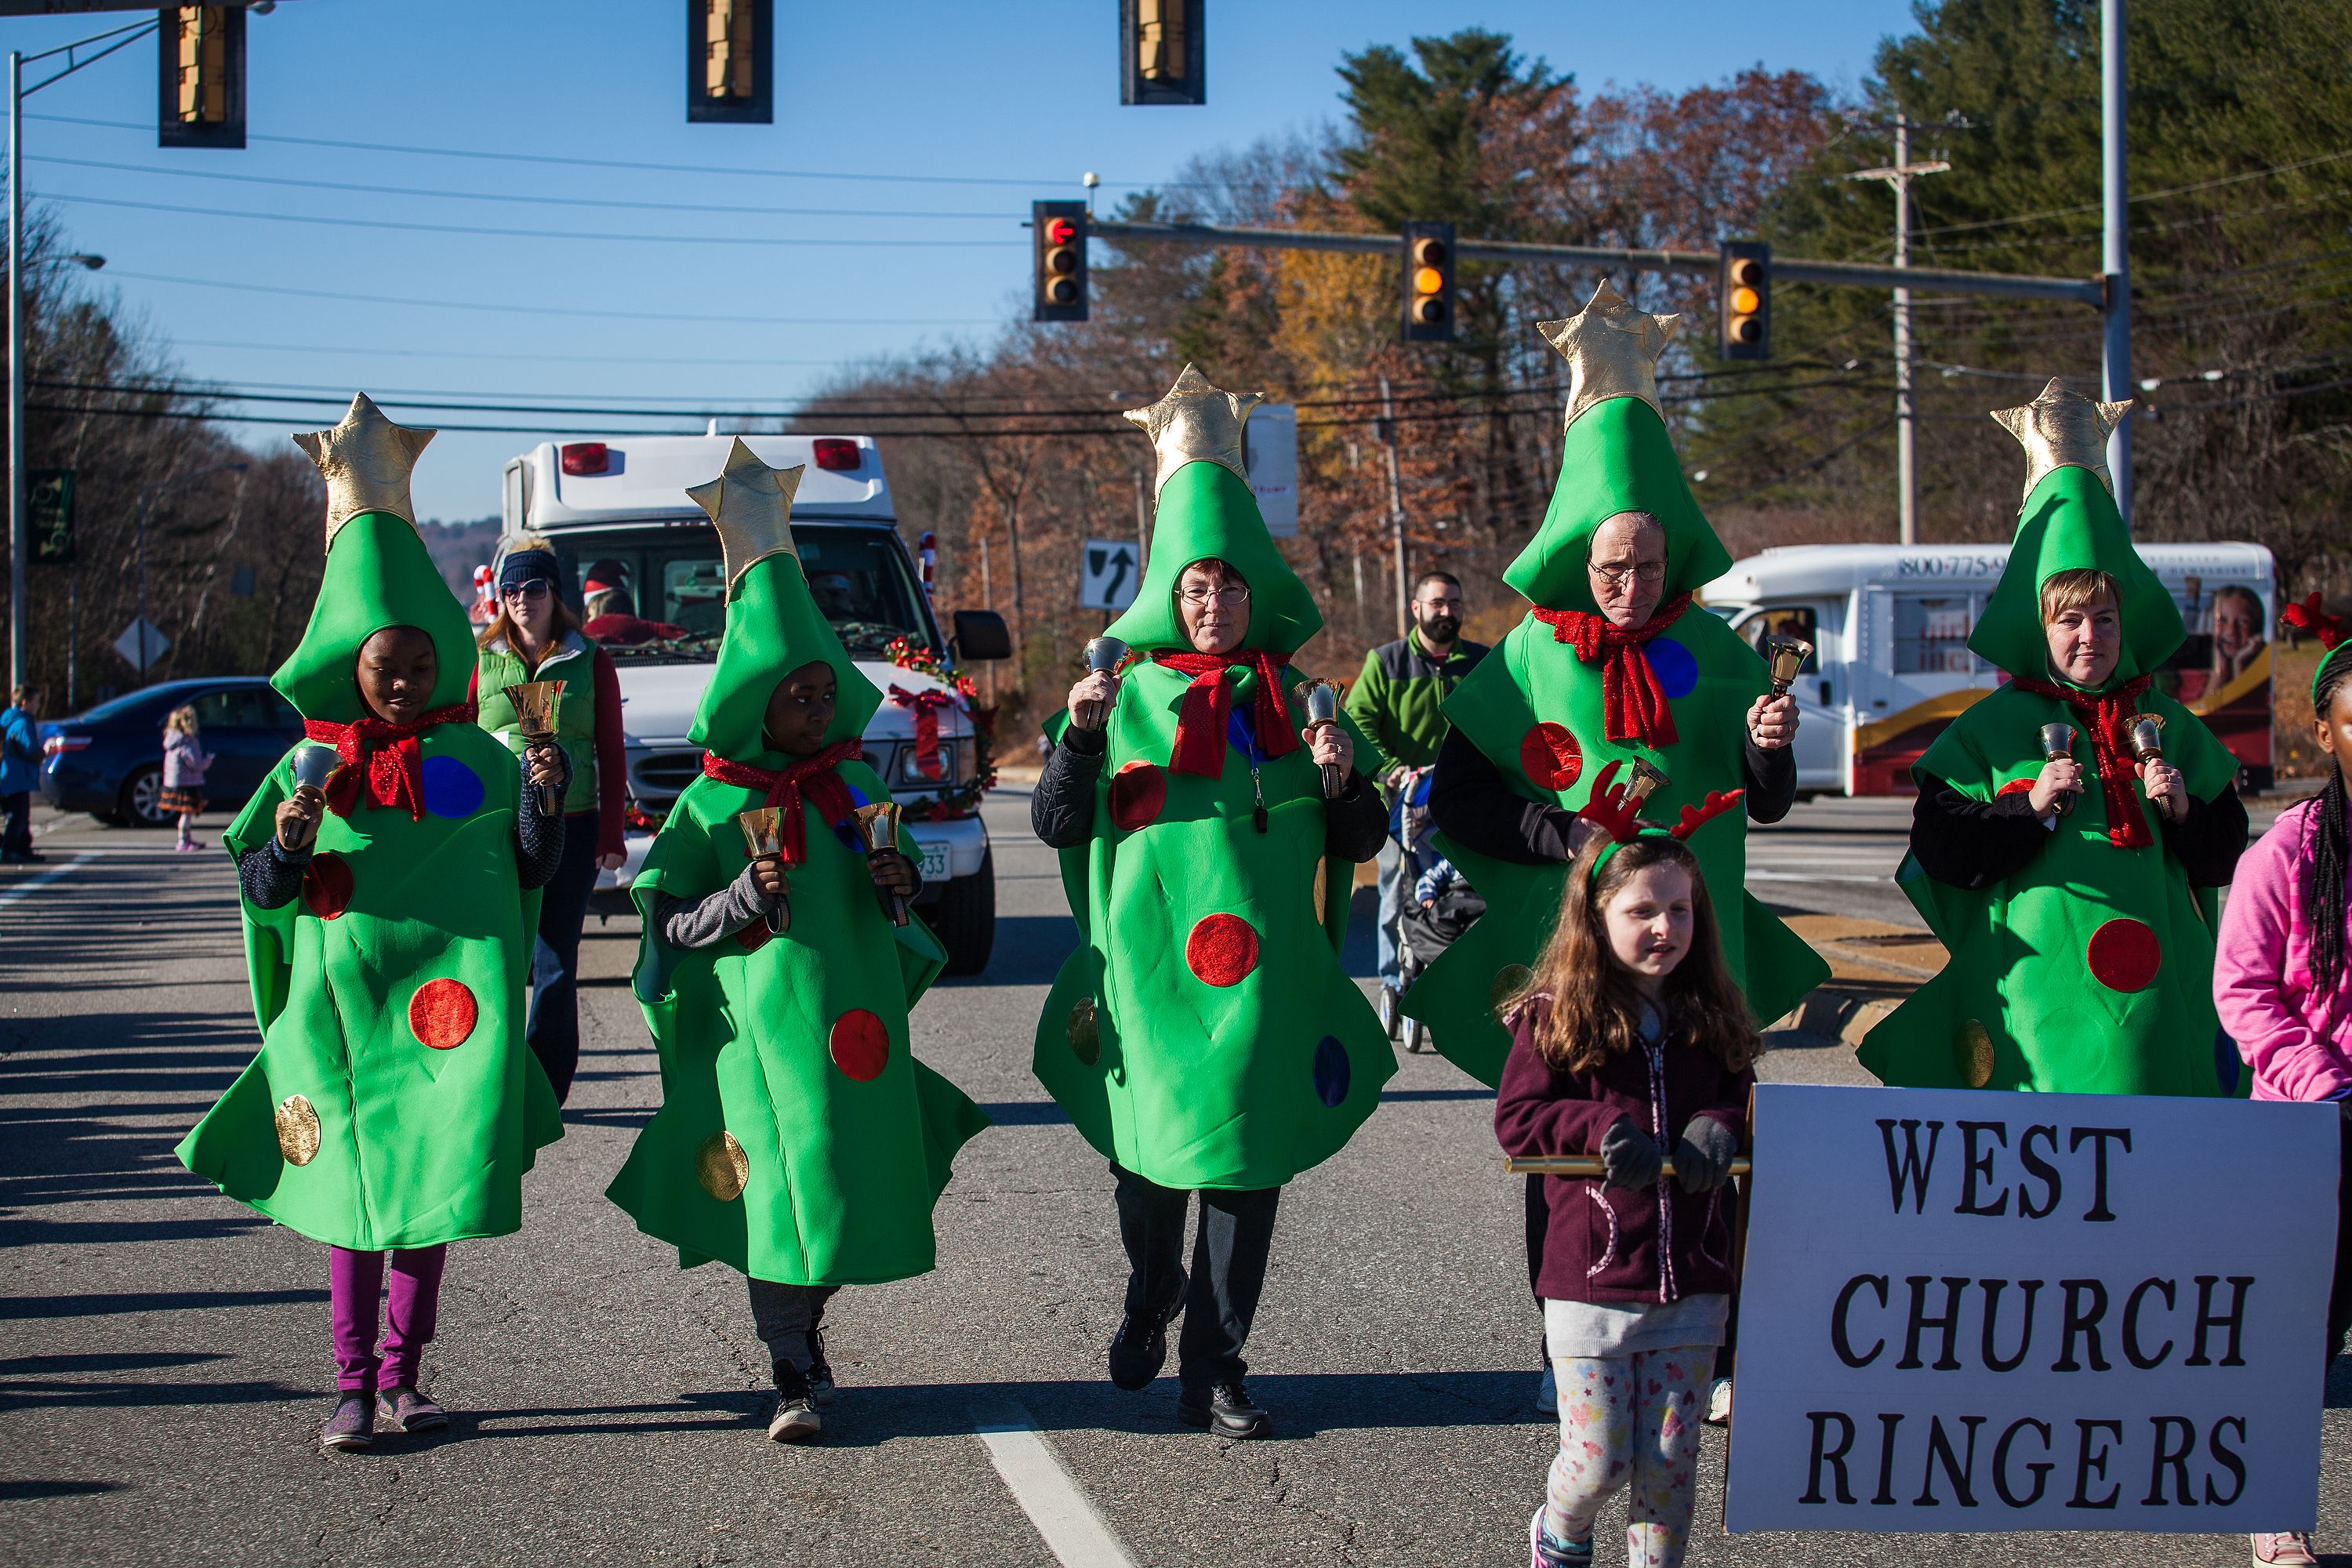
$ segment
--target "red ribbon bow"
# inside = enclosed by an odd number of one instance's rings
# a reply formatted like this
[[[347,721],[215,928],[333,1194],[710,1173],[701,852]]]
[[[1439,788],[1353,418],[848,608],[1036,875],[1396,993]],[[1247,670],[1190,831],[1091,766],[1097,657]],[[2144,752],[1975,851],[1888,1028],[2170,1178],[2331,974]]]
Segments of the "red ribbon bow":
[[[2325,650],[2331,653],[2347,637],[2347,626],[2343,620],[2324,611],[2321,594],[2315,590],[2303,601],[2287,605],[2281,612],[2281,622],[2287,626],[2315,637]]]
[[[1687,591],[1669,600],[1648,622],[1635,628],[1621,628],[1601,614],[1535,608],[1533,616],[1552,627],[1556,642],[1573,646],[1581,663],[1603,662],[1604,736],[1612,742],[1633,741],[1653,749],[1674,743],[1679,738],[1664,694],[1640,647],[1670,626],[1689,607],[1693,595]]]
[[[2150,686],[2152,678],[2145,675],[2122,682],[2105,693],[2093,694],[2024,677],[2012,678],[2011,684],[2020,690],[2065,703],[2080,717],[2091,737],[2108,820],[2107,837],[2115,847],[2128,848],[2144,847],[2153,843],[2139,800],[2130,786],[2137,773],[2131,748],[2130,723],[2137,712],[2137,697]]]
[[[915,693],[894,684],[888,688],[888,697],[896,706],[914,710],[915,757],[918,769],[926,779],[938,780],[943,773],[940,744],[940,710],[959,705],[956,696],[939,688]]]
[[[1279,679],[1286,657],[1261,650],[1238,650],[1223,655],[1161,651],[1152,653],[1152,662],[1192,678],[1181,700],[1170,772],[1214,778],[1222,776],[1234,685],[1232,670],[1244,668],[1256,677],[1253,708],[1257,743],[1268,759],[1287,754],[1300,746]]]
[[[474,723],[478,718],[478,704],[469,700],[425,712],[414,724],[399,725],[368,716],[348,725],[322,720],[305,720],[304,731],[307,739],[332,745],[342,765],[325,790],[329,810],[348,818],[362,794],[370,805],[405,808],[414,821],[423,816],[421,733],[429,729],[450,722]]]
[[[797,760],[782,770],[767,770],[705,752],[702,773],[720,782],[761,792],[765,806],[782,808],[781,840],[782,858],[787,864],[799,865],[806,859],[805,801],[813,801],[828,824],[838,825],[852,816],[856,805],[847,785],[835,770],[841,762],[862,758],[861,742],[854,739],[838,742],[812,756]]]

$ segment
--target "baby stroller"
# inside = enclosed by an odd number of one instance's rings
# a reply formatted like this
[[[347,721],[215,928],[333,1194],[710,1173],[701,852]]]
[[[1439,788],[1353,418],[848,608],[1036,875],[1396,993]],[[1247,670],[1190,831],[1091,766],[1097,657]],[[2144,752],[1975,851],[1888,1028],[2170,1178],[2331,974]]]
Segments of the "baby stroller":
[[[1433,844],[1434,827],[1427,805],[1432,768],[1407,769],[1400,775],[1391,810],[1391,835],[1399,847],[1406,886],[1397,934],[1400,984],[1395,1002],[1401,1003],[1421,973],[1486,911],[1485,900]],[[1400,1005],[1390,1005],[1388,1022],[1391,1041],[1402,1040],[1409,1054],[1432,1050],[1425,1024],[1404,1016]]]

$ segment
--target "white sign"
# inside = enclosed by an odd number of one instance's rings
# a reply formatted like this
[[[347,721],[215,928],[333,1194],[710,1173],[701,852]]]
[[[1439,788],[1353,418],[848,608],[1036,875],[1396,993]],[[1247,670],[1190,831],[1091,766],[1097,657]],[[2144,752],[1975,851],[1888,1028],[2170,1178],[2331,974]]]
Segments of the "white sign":
[[[1297,406],[1289,404],[1262,404],[1254,410],[1244,426],[1244,463],[1256,500],[1270,534],[1277,538],[1296,536],[1299,523]]]
[[[1726,1505],[1727,1529],[1982,1531],[2032,1530],[2201,1532],[2309,1530],[2317,1511],[2326,1309],[2332,1278],[2339,1133],[2335,1106],[2198,1100],[1774,1085],[1755,1090],[1757,1170],[1738,1305],[1738,1355]]]
[[[111,645],[122,658],[136,668],[144,669],[159,662],[172,646],[172,641],[162,630],[142,617],[134,617],[133,621]],[[143,658],[142,651],[142,636],[144,643]]]
[[[1108,611],[1123,610],[1134,601],[1141,574],[1140,548],[1135,540],[1087,540],[1082,543],[1080,561],[1079,603],[1082,607]]]

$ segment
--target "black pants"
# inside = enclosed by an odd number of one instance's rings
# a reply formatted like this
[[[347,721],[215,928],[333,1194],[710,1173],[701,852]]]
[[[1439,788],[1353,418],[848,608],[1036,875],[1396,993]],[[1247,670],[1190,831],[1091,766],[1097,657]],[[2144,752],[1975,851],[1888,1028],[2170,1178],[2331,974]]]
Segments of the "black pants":
[[[813,1361],[808,1334],[821,1328],[825,1307],[840,1287],[816,1287],[793,1285],[747,1278],[748,1293],[757,1335],[768,1348],[773,1367],[780,1373],[787,1365],[805,1373]]]
[[[2336,1240],[2334,1274],[2327,1319],[2326,1357],[2329,1365],[2340,1352],[2348,1328],[2352,1330],[2352,1115],[2341,1121],[2338,1230]]]
[[[0,852],[13,857],[32,853],[32,837],[30,830],[31,791],[17,791],[0,796],[0,813],[5,813],[5,826],[0,826]]]
[[[1188,1386],[1243,1378],[1247,1369],[1242,1352],[1262,1293],[1280,1192],[1278,1187],[1255,1190],[1202,1190],[1201,1211],[1178,1350],[1179,1377]],[[1113,1163],[1120,1233],[1130,1268],[1125,1310],[1139,1318],[1164,1305],[1174,1292],[1181,1262],[1188,1208],[1194,1194],[1161,1186]]]
[[[563,821],[563,850],[554,878],[543,888],[533,966],[534,991],[526,1026],[526,1041],[544,1068],[561,1105],[567,1099],[579,1060],[579,1033],[577,1002],[578,955],[586,910],[597,877],[598,814],[592,810],[567,816]]]

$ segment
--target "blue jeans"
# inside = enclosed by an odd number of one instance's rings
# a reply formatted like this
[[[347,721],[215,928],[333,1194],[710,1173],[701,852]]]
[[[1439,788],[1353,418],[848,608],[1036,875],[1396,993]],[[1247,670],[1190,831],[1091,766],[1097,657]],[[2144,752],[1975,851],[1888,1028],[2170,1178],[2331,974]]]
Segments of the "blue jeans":
[[[1378,862],[1380,868],[1377,940],[1377,973],[1382,985],[1394,989],[1401,987],[1399,927],[1406,899],[1411,896],[1411,882],[1404,873],[1404,858],[1392,840],[1382,844]]]
[[[563,853],[554,877],[542,891],[531,978],[534,988],[527,1016],[526,1041],[545,1069],[560,1106],[567,1099],[578,1064],[579,1037],[577,1005],[578,955],[586,910],[597,879],[598,816],[593,810],[568,815],[563,820]]]

